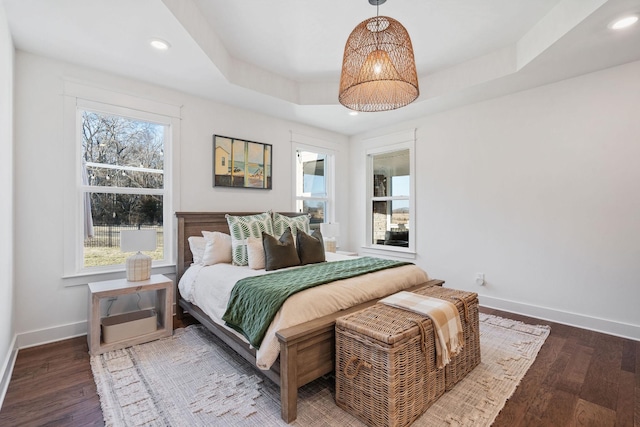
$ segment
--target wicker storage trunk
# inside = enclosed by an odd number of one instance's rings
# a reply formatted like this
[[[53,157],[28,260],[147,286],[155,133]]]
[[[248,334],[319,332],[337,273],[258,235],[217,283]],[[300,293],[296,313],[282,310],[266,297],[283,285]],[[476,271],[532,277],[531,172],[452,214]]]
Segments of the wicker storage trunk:
[[[445,392],[445,378],[444,369],[437,369],[434,338],[431,320],[418,314],[380,304],[376,305],[336,320],[336,404],[371,426],[407,426],[425,412],[428,407]]]
[[[452,358],[449,364],[444,367],[445,371],[446,391],[450,390],[454,385],[462,379],[474,368],[481,362],[479,326],[478,301],[478,297],[476,293],[469,292],[435,286],[422,288],[413,292],[421,295],[443,299],[455,304],[459,312],[464,334],[464,345],[460,353]]]

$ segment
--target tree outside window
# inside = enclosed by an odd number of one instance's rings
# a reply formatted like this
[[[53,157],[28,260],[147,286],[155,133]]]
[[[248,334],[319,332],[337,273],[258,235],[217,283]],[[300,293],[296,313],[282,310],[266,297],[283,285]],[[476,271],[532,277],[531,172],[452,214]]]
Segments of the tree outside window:
[[[91,267],[123,264],[128,254],[120,252],[120,230],[152,228],[157,230],[158,239],[157,250],[150,254],[155,261],[164,259],[163,231],[164,219],[163,199],[165,194],[164,147],[168,126],[125,117],[84,110],[81,114],[83,183],[82,188],[85,199],[85,234],[83,256],[83,267]]]

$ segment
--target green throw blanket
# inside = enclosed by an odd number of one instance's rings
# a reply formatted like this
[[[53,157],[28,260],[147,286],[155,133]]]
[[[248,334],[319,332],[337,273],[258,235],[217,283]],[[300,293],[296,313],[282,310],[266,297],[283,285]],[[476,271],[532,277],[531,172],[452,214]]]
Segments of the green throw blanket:
[[[222,318],[228,326],[243,334],[255,349],[259,347],[269,326],[275,315],[285,301],[290,295],[312,287],[377,271],[409,264],[408,262],[402,262],[370,257],[364,257],[340,261],[312,264],[289,270],[285,270],[263,275],[245,278],[238,281],[232,290],[226,312]]]

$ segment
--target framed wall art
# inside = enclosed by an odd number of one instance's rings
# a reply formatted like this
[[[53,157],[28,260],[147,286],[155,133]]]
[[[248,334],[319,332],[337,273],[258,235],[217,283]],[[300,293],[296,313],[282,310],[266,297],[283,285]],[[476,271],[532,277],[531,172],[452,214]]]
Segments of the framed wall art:
[[[218,135],[213,135],[213,186],[267,189],[272,189],[272,145]]]

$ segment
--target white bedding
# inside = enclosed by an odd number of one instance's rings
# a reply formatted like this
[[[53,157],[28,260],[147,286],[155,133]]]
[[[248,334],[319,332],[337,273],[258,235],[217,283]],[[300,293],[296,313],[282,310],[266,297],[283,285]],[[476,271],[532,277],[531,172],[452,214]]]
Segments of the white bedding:
[[[415,265],[406,265],[372,273],[311,288],[297,293],[288,298],[276,315],[256,353],[257,365],[260,369],[268,370],[279,356],[279,343],[275,335],[276,331],[293,326],[351,307],[360,303],[388,295],[429,280],[427,273]],[[193,265],[186,270],[179,283],[179,288],[182,298],[198,306],[216,323],[225,326],[222,320],[232,288],[238,280],[246,277],[271,273],[264,270],[253,270],[247,266],[241,267],[228,264],[216,264],[209,266]],[[350,258],[338,254],[326,252],[328,262]],[[246,342],[245,338],[231,329],[227,328]]]

